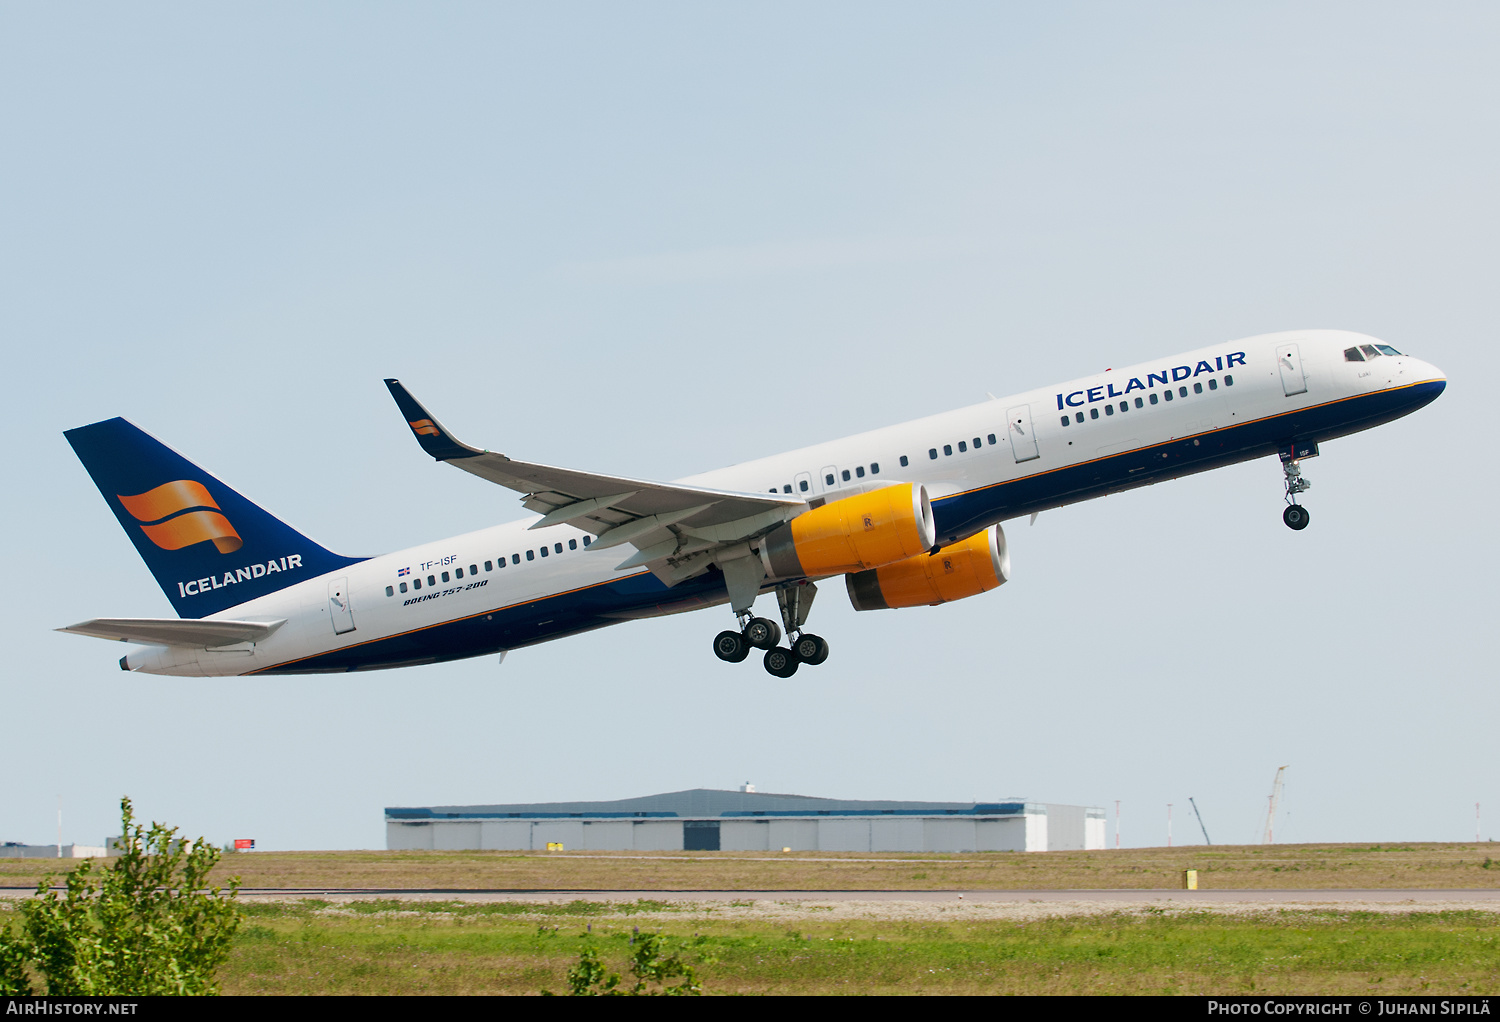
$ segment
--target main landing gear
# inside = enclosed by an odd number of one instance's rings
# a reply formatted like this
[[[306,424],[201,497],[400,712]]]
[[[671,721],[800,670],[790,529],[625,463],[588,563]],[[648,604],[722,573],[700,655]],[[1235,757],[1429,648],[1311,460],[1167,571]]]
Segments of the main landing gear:
[[[778,646],[784,632],[773,620],[753,616],[748,609],[736,612],[740,627],[738,631],[725,630],[714,639],[714,653],[722,660],[732,663],[741,662],[747,658],[752,647],[764,650],[763,665],[768,672],[777,678],[790,678],[802,664],[817,665],[828,659],[829,645],[822,637],[801,631],[817,589],[810,581],[777,589],[777,598],[788,641],[788,646]]]
[[[1288,505],[1283,513],[1283,522],[1296,532],[1305,529],[1311,521],[1308,510],[1297,503],[1297,495],[1311,488],[1312,483],[1301,475],[1300,460],[1318,455],[1317,443],[1307,442],[1295,442],[1284,446],[1278,451],[1284,474],[1285,499]]]

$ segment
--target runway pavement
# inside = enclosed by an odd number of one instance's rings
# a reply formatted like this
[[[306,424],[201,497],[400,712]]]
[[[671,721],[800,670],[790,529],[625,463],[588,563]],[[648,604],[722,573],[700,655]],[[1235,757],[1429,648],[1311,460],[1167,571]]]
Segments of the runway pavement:
[[[1317,904],[1321,905],[1394,904],[1431,905],[1460,903],[1500,911],[1500,889],[1225,889],[1188,891],[1179,889],[961,890],[772,890],[543,889],[279,888],[241,888],[240,897],[249,900],[319,899],[490,902],[648,901],[693,903],[774,901],[779,902],[879,902],[992,904],[1077,903],[1136,905],[1172,903],[1175,907],[1256,904],[1268,906]],[[0,888],[0,898],[26,898],[35,891],[30,887]]]

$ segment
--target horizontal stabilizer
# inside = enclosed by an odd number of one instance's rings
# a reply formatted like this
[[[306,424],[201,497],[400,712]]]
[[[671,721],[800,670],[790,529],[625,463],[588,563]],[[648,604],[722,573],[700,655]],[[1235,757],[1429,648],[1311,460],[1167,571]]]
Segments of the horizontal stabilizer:
[[[265,621],[207,620],[140,618],[105,618],[86,621],[56,631],[147,645],[207,648],[264,640],[285,623],[285,619]]]

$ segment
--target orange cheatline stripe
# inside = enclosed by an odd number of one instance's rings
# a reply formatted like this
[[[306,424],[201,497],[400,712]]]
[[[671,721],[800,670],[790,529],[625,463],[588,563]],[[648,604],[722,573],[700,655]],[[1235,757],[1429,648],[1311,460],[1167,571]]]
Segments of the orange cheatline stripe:
[[[141,526],[144,533],[158,547],[168,550],[176,550],[205,541],[212,541],[221,554],[233,553],[243,545],[241,538],[226,518],[216,511],[199,510],[182,515],[159,524]]]
[[[374,638],[335,649],[328,650],[261,668],[246,674],[258,674],[279,667],[317,658],[335,652],[340,652],[383,641],[415,634],[447,625],[470,620],[522,606],[539,603],[614,583],[619,580],[647,573],[648,569],[638,571],[532,600],[522,600],[515,603],[489,609],[472,614]]]
[[[137,495],[116,495],[119,501],[135,519],[146,522],[157,521],[177,512],[196,507],[220,508],[204,485],[196,481],[183,479],[169,482]]]
[[[1114,453],[1089,460],[1061,466],[1045,471],[1023,475],[1016,478],[957,492],[933,499],[933,504],[974,493],[979,493],[1013,483],[1116,458],[1123,455],[1162,446],[1173,442],[1211,435],[1248,425],[1269,421],[1291,414],[1296,414],[1360,399],[1371,395],[1365,394],[1331,400],[1308,406],[1212,429],[1196,434],[1188,434],[1146,445],[1142,447]],[[1423,380],[1399,387],[1394,387],[1372,393],[1386,394],[1438,381],[1434,380]]]

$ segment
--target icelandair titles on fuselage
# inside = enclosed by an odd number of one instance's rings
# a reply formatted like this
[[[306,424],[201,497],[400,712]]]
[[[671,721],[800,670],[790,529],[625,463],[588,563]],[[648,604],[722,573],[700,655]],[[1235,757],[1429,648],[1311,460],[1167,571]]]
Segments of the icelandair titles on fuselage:
[[[1066,394],[1057,393],[1057,408],[1062,411],[1066,407],[1078,407],[1100,401],[1123,397],[1134,391],[1154,388],[1158,382],[1164,386],[1205,373],[1221,372],[1246,364],[1246,352],[1237,352],[1224,356],[1216,356],[1211,364],[1208,360],[1199,361],[1196,366],[1179,366],[1166,369],[1159,373],[1148,373],[1145,384],[1137,377],[1130,377],[1122,390],[1117,392],[1114,381]]]
[[[180,595],[184,597],[197,595],[238,583],[260,578],[272,573],[291,570],[302,567],[302,555],[293,554],[261,563],[257,563],[218,575],[178,583]]]

